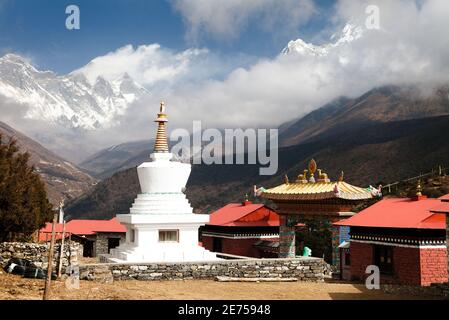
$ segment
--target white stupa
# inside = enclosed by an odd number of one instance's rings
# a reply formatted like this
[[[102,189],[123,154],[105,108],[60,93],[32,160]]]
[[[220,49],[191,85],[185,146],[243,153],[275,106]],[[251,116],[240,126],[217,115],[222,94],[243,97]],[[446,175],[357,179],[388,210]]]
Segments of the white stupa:
[[[167,117],[165,113],[165,105],[161,102],[160,111],[156,120],[158,127],[154,151],[150,156],[150,161],[142,163],[137,169],[141,192],[135,200],[130,210],[130,214],[117,215],[118,220],[127,227],[126,242],[111,250],[110,255],[106,256],[110,262],[169,262],[213,260],[217,259],[215,254],[198,245],[198,231],[199,227],[209,222],[209,215],[195,214],[184,192],[191,170],[191,164],[172,161],[173,155],[169,151],[166,130]]]

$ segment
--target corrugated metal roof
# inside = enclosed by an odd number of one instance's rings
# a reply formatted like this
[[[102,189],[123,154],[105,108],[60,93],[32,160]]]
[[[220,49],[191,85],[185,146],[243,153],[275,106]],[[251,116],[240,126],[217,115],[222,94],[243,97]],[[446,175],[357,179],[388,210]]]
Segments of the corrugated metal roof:
[[[252,227],[257,226],[279,226],[279,216],[272,210],[262,204],[254,204],[247,202],[246,204],[238,203],[232,203],[225,206],[210,214],[210,220],[208,225],[227,226]]]
[[[281,185],[265,191],[262,196],[269,199],[278,200],[289,200],[287,199],[298,200],[331,199],[336,198],[351,200],[360,200],[373,198],[371,191],[365,188],[357,187],[343,181],[338,182],[293,183],[290,183]]]
[[[395,199],[386,199],[382,200],[353,216],[347,219],[334,223],[334,225],[357,227],[370,227],[393,228],[433,229],[445,229],[445,215],[432,213],[430,210],[442,202],[437,199],[422,199],[418,201],[406,198]]]
[[[65,231],[67,234],[84,235],[92,235],[99,232],[112,233],[126,233],[126,228],[119,222],[117,218],[114,218],[110,220],[72,220],[67,223]],[[52,223],[47,223],[44,228],[39,231],[40,234],[47,234],[52,232]],[[62,224],[56,224],[56,233],[62,233]],[[41,239],[46,239],[46,236]],[[61,238],[61,236],[58,237]]]

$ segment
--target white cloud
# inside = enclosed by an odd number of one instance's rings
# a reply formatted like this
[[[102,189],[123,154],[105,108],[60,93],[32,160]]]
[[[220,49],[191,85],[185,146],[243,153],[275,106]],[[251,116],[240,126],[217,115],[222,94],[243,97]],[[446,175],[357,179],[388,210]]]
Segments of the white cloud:
[[[171,127],[191,127],[191,120],[203,120],[208,126],[223,127],[276,126],[313,110],[341,95],[356,96],[378,86],[393,84],[418,84],[431,86],[449,81],[449,38],[444,36],[444,31],[449,29],[449,2],[445,0],[431,0],[423,2],[421,6],[411,1],[361,1],[341,0],[336,4],[335,31],[341,30],[345,22],[350,21],[363,27],[366,16],[365,9],[368,4],[377,4],[380,9],[380,30],[363,30],[363,36],[336,46],[329,46],[328,54],[323,56],[293,54],[279,56],[273,59],[262,59],[244,67],[235,67],[242,57],[224,57],[203,49],[192,49],[177,53],[154,45],[142,46],[135,49],[127,46],[107,55],[96,59],[82,70],[92,78],[100,74],[112,77],[118,73],[126,71],[138,81],[147,85],[152,93],[150,100],[141,104],[141,108],[156,107],[160,99],[166,100],[170,111]],[[135,107],[122,119],[123,123],[131,121],[141,109]],[[339,40],[335,38],[329,43],[335,43]],[[227,73],[226,77],[216,77]]]
[[[380,9],[380,30],[363,30],[363,36],[354,41],[331,47],[327,55],[320,56],[293,54],[255,61],[249,57],[224,56],[202,49],[192,49],[180,52],[175,52],[156,45],[141,46],[137,48],[127,46],[97,59],[81,69],[92,79],[99,75],[112,78],[126,71],[137,81],[146,85],[151,93],[150,99],[132,106],[128,113],[120,117],[121,125],[117,128],[95,132],[96,137],[105,147],[113,141],[129,141],[148,137],[152,119],[158,107],[159,100],[166,99],[171,128],[190,128],[193,120],[201,120],[206,127],[274,127],[317,108],[341,95],[357,96],[377,86],[417,84],[430,87],[444,83],[449,84],[449,37],[444,36],[449,27],[449,0],[428,0],[418,4],[411,1],[364,1],[341,0],[336,5],[334,20],[335,26],[333,31],[339,31],[348,20],[364,26],[366,4],[377,4]]]
[[[158,44],[153,44],[149,45],[142,45],[136,48],[131,45],[127,45],[105,55],[95,58],[90,63],[74,72],[75,73],[84,73],[90,82],[94,82],[98,76],[102,76],[108,80],[114,80],[122,75],[126,72],[135,80],[141,84],[149,86],[159,82],[169,82],[184,75],[188,72],[190,63],[203,56],[207,55],[208,51],[205,49],[190,49],[177,53],[162,47]]]
[[[230,39],[238,37],[240,31],[246,27],[251,22],[255,22],[262,29],[268,31],[293,30],[308,20],[315,13],[315,8],[312,0],[224,0],[171,0],[172,5],[177,11],[181,13],[188,28],[187,37],[190,41],[195,41],[203,34],[215,37]]]
[[[342,0],[336,5],[335,25],[341,28],[344,22],[351,21],[364,27],[366,16],[365,9],[368,4],[377,4],[380,9],[380,30],[365,30],[362,37],[349,43],[333,47],[327,55],[319,57],[304,55],[279,56],[274,59],[264,59],[247,68],[236,69],[223,81],[212,80],[205,84],[198,85],[194,83],[179,88],[167,99],[174,109],[180,109],[179,113],[188,116],[183,120],[202,119],[212,126],[275,126],[304,114],[341,95],[357,96],[377,86],[419,84],[423,86],[432,86],[449,82],[449,38],[444,35],[449,28],[449,0],[409,1],[362,1]]]

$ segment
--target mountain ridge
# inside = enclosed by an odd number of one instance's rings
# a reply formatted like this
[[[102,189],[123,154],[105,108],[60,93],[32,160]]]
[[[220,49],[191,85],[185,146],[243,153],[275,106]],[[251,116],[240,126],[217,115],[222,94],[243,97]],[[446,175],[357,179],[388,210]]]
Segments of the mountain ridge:
[[[391,85],[371,90],[356,98],[341,97],[299,119],[283,125],[280,133],[279,166],[278,173],[272,177],[259,176],[259,165],[194,165],[187,187],[187,194],[196,210],[203,213],[207,213],[229,202],[240,201],[245,193],[250,193],[254,184],[270,187],[282,183],[283,174],[287,174],[293,179],[306,168],[310,159],[315,157],[320,168],[324,169],[335,181],[341,171],[345,172],[348,182],[365,187],[389,182],[426,171],[435,166],[449,164],[449,129],[449,89],[443,87],[436,90],[431,95],[421,96],[415,92],[413,88],[400,88]],[[135,167],[115,174],[121,176],[119,185],[115,175],[109,178],[106,184],[102,182],[82,199],[74,200],[68,209],[75,216],[82,215],[84,208],[88,208],[90,217],[126,213],[139,189]],[[111,196],[119,193],[115,187],[124,183],[130,186],[121,197],[121,201],[118,205]],[[102,202],[101,208],[94,204]]]
[[[73,128],[88,130],[99,128],[106,128],[114,124],[116,115],[122,115],[131,104],[148,94],[147,90],[138,84],[126,73],[113,81],[108,81],[99,75],[93,84],[89,82],[85,75],[80,72],[73,72],[67,75],[57,75],[51,71],[39,71],[27,60],[16,54],[7,54],[0,58],[0,94],[18,103],[30,106],[26,112],[25,117],[29,119],[43,120],[47,122]]]
[[[30,164],[34,167],[36,171],[42,178],[46,186],[47,195],[51,203],[56,206],[61,199],[71,200],[83,194],[93,186],[97,181],[70,162],[64,159],[47,149],[37,142],[11,127],[5,123],[0,121],[0,132],[3,136],[3,139],[15,139],[21,152],[28,152],[30,155]]]

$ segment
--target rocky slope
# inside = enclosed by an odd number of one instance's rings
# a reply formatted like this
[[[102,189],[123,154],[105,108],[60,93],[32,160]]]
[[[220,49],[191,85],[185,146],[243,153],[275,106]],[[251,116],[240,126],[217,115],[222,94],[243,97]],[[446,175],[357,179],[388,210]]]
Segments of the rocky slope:
[[[439,165],[449,168],[449,129],[449,115],[426,118],[378,123],[370,123],[362,127],[355,127],[336,134],[320,133],[311,141],[292,146],[284,147],[279,150],[279,170],[275,176],[267,177],[259,176],[259,167],[255,165],[194,165],[187,187],[187,194],[196,211],[205,213],[218,208],[229,202],[241,200],[246,192],[251,194],[253,184],[270,187],[283,183],[283,175],[287,174],[293,179],[306,168],[309,160],[315,157],[319,167],[327,172],[332,179],[336,180],[341,171],[345,171],[345,180],[350,183],[364,187],[392,182],[429,171]],[[119,213],[127,213],[132,202],[139,190],[135,167],[121,172],[101,182],[90,192],[70,204],[68,211],[74,217],[88,217],[92,218],[109,217]]]
[[[87,158],[79,164],[80,167],[88,171],[93,176],[99,179],[104,179],[110,177],[115,173],[129,168],[138,166],[141,163],[148,159],[148,156],[151,152],[153,145],[153,140],[148,141],[140,141],[125,143],[101,150]]]
[[[34,166],[36,170],[40,175],[45,183],[49,200],[56,206],[61,199],[71,200],[79,196],[89,190],[97,181],[68,161],[60,157],[33,140],[4,123],[0,121],[0,132],[5,140],[11,138],[16,140],[21,151],[30,153],[30,164]]]

